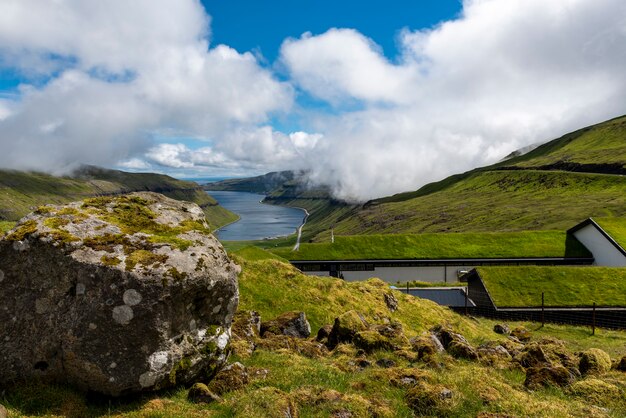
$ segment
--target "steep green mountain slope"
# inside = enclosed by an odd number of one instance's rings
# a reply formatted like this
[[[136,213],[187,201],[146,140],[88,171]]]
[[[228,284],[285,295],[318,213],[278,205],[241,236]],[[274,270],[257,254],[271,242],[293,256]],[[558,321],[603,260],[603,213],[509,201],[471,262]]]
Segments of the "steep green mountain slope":
[[[549,142],[524,155],[490,166],[455,175],[413,191],[371,201],[346,216],[335,225],[334,233],[347,235],[362,234],[444,232],[507,231],[566,229],[589,216],[604,217],[625,216],[626,209],[626,117],[621,117],[576,131]],[[318,240],[327,235],[318,233]]]
[[[41,173],[0,170],[0,228],[6,229],[9,224],[5,221],[15,221],[31,211],[31,208],[46,204],[60,204],[92,196],[120,194],[135,191],[154,191],[176,199],[195,202],[202,207],[211,226],[215,228],[237,219],[236,215],[222,207],[195,183],[178,180],[165,175],[150,173],[130,173],[93,167],[83,167],[72,176],[58,177]]]

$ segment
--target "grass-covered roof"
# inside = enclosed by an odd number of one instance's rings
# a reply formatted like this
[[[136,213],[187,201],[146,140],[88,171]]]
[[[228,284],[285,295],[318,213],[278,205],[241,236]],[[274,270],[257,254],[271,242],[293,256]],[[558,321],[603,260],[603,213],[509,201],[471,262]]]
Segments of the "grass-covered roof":
[[[626,218],[622,217],[617,217],[613,218],[594,218],[594,221],[607,233],[624,249],[626,250]]]
[[[524,232],[476,233],[393,234],[381,235],[337,236],[334,243],[311,243],[301,244],[299,252],[286,248],[272,250],[285,259],[294,260],[348,260],[371,259],[444,259],[475,258],[524,258],[547,257],[590,257],[589,252],[574,238],[561,231],[528,231]]]
[[[560,266],[550,267],[530,266],[478,267],[477,271],[495,304],[499,308],[506,307],[541,306],[541,295],[544,291],[545,306],[549,307],[572,306],[591,306],[594,302],[599,306],[617,306],[626,307],[626,268],[588,267],[576,267]]]

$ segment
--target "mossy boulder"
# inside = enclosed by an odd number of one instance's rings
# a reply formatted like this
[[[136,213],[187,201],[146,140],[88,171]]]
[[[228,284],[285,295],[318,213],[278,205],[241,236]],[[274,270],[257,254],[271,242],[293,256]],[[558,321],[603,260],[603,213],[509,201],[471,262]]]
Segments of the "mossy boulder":
[[[382,335],[376,331],[360,331],[355,334],[353,339],[353,343],[356,347],[364,350],[371,353],[376,350],[393,350],[394,346],[390,339]]]
[[[518,326],[511,330],[510,334],[511,336],[516,338],[520,341],[523,342],[527,342],[531,340],[532,336],[532,334],[528,329],[523,326]]]
[[[511,332],[510,327],[506,324],[496,324],[493,329],[495,333],[497,333],[503,335],[509,335]]]
[[[536,389],[549,386],[565,387],[571,384],[575,381],[575,376],[566,368],[560,365],[546,365],[544,366],[540,366],[528,368],[526,372],[526,377],[524,385],[530,389]]]
[[[3,354],[0,358],[0,386],[14,381],[37,379],[71,384],[83,389],[113,396],[160,389],[182,383],[190,383],[211,374],[226,361],[232,319],[238,304],[238,267],[227,256],[221,245],[211,234],[201,208],[195,204],[173,200],[159,194],[143,192],[126,195],[95,198],[62,206],[46,206],[27,216],[0,243],[0,323],[0,333],[3,337]]]
[[[442,352],[446,351],[441,342],[435,334],[429,333],[429,334],[414,338],[409,341],[413,350],[418,353],[418,358],[425,359]]]
[[[584,375],[593,375],[605,373],[610,370],[612,365],[610,356],[607,353],[600,349],[592,348],[581,354],[579,366],[580,373]]]
[[[286,335],[298,338],[308,338],[311,333],[311,328],[304,312],[297,312],[285,312],[274,319],[266,322],[262,322],[260,331],[263,338],[269,334],[278,335]]]
[[[418,416],[445,416],[451,411],[454,404],[454,399],[453,392],[444,386],[437,384],[432,384],[425,381],[418,381],[414,386],[407,391],[405,398],[408,405]]]
[[[431,330],[434,334],[441,342],[443,346],[449,354],[456,358],[460,358],[474,360],[479,358],[478,354],[475,348],[466,340],[464,336],[447,327],[439,325],[435,327]]]
[[[260,339],[257,343],[257,347],[270,351],[284,351],[301,355],[310,358],[320,358],[325,356],[329,353],[327,347],[323,344],[316,341],[308,340],[285,335],[273,335]]]
[[[226,393],[244,388],[249,382],[249,376],[246,368],[243,364],[236,362],[225,367],[217,373],[207,386],[208,390],[218,395],[222,395]]]
[[[326,324],[319,329],[316,335],[316,341],[323,343],[327,343],[329,337],[332,330],[333,326],[329,324]]]
[[[614,402],[623,396],[620,388],[613,384],[605,381],[594,378],[587,379],[576,382],[570,387],[570,392],[575,396],[582,398],[587,402],[601,405]]]
[[[620,371],[626,371],[626,356],[624,356],[616,363],[615,368]]]
[[[351,342],[356,333],[368,330],[369,326],[363,315],[354,310],[349,310],[335,319],[332,329],[328,338],[328,347],[333,348],[338,344],[342,342]]]
[[[217,395],[209,390],[209,388],[203,383],[195,383],[190,389],[188,393],[188,399],[195,403],[207,403],[220,402],[221,398]]]

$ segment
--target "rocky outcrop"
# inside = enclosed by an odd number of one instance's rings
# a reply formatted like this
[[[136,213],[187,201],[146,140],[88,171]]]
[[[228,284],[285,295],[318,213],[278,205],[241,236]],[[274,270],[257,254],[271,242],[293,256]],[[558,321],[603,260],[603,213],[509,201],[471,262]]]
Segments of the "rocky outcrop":
[[[263,323],[262,321],[260,331],[262,337],[268,336],[269,334],[278,335],[283,335],[292,336],[298,338],[308,338],[311,333],[311,328],[304,312],[285,312],[274,319]]]
[[[70,383],[87,390],[113,395],[158,389],[212,374],[225,362],[232,318],[238,303],[237,274],[240,268],[229,260],[218,241],[211,235],[201,209],[195,204],[173,200],[158,194],[145,192],[115,197],[93,198],[63,206],[44,206],[25,218],[0,243],[0,347],[0,383],[36,378]]]

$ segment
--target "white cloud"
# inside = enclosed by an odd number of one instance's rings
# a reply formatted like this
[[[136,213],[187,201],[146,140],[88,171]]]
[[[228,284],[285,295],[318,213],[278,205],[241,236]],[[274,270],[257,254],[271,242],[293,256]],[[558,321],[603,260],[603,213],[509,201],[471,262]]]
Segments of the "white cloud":
[[[19,0],[0,3],[0,65],[12,67],[26,74],[39,74],[40,79],[49,79],[42,87],[22,86],[19,97],[12,105],[12,113],[0,121],[0,145],[9,152],[0,154],[0,166],[64,172],[80,163],[108,165],[131,158],[149,146],[148,136],[155,134],[219,137],[234,126],[262,124],[274,113],[289,110],[293,100],[292,87],[287,83],[277,81],[270,71],[261,67],[252,54],[238,52],[224,45],[208,48],[209,18],[197,0],[145,0],[129,2],[118,0],[104,2]],[[51,149],[47,153],[35,152],[42,149]]]
[[[406,29],[398,35],[403,52],[395,63],[387,60],[372,41],[351,30],[333,30],[318,36],[304,35],[301,39],[284,42],[281,59],[296,84],[302,89],[335,105],[355,99],[363,105],[362,110],[315,118],[315,127],[325,135],[315,146],[312,178],[318,182],[331,184],[339,198],[362,200],[414,189],[428,182],[498,160],[516,148],[553,138],[567,131],[625,113],[626,103],[626,5],[622,0],[475,0],[464,2],[463,15],[430,30],[413,31]]]

